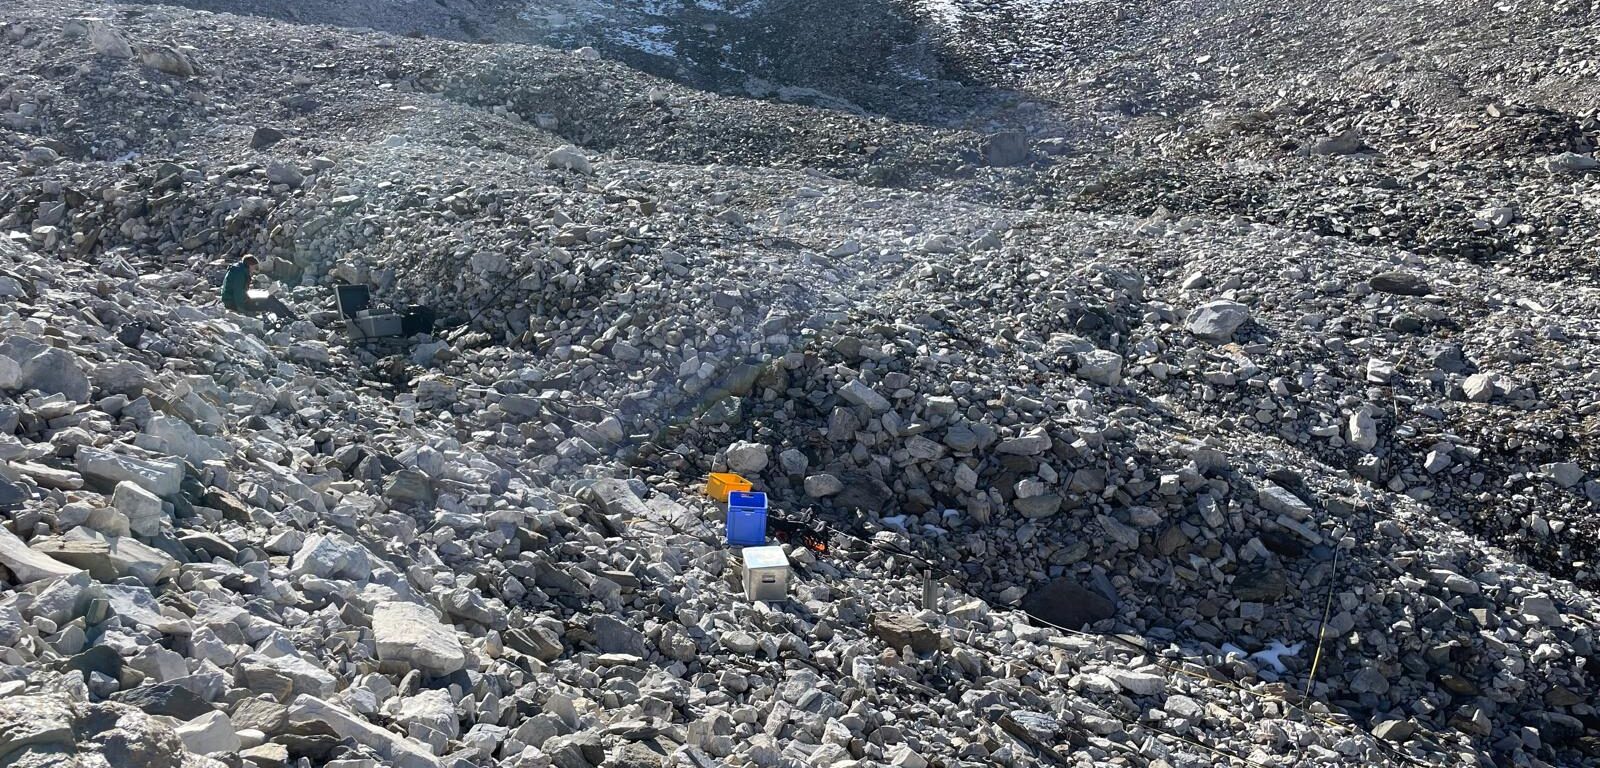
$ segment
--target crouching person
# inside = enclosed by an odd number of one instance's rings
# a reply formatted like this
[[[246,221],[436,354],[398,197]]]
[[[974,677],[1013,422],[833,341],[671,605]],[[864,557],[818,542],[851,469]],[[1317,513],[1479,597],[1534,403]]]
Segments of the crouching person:
[[[252,255],[246,254],[226,272],[222,286],[222,303],[229,310],[252,316],[268,314],[281,323],[291,322],[299,318],[279,299],[266,291],[250,290],[250,283],[256,272],[259,261]]]

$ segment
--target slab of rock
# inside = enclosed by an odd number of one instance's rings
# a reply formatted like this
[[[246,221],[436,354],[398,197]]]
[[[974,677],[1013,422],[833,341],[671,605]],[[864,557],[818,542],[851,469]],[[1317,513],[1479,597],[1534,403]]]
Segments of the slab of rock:
[[[150,369],[142,364],[130,361],[113,361],[95,366],[89,373],[94,386],[106,394],[125,394],[132,398],[140,396],[150,385],[153,379],[153,374]]]
[[[322,578],[340,578],[360,581],[371,576],[371,557],[369,552],[359,543],[342,533],[328,534],[315,533],[307,537],[291,562],[290,573],[297,575],[310,575]]]
[[[963,453],[971,452],[979,445],[979,436],[972,428],[964,424],[958,424],[947,429],[943,438],[943,443],[952,450]]]
[[[1117,604],[1100,591],[1083,585],[1071,577],[1062,576],[1042,587],[1029,592],[1023,599],[1020,606],[1026,613],[1044,622],[1074,630],[1114,617],[1117,610]]]
[[[603,653],[625,653],[643,657],[648,656],[648,648],[645,636],[627,624],[611,616],[599,615],[591,617],[589,628],[595,638],[595,644]]]
[[[0,353],[0,391],[16,391],[22,389],[21,385],[23,380],[20,364],[9,356]],[[4,430],[8,433],[12,430]]]
[[[58,469],[35,463],[18,461],[10,465],[18,474],[31,480],[40,487],[61,490],[78,490],[84,487],[84,477],[77,472],[65,469]]]
[[[168,45],[141,45],[138,50],[140,61],[143,65],[174,76],[187,78],[195,75],[196,71],[189,56],[175,47]]]
[[[39,551],[34,550],[3,526],[0,526],[0,565],[9,571],[15,581],[24,584],[46,579],[65,577],[82,571],[82,569],[68,564]]]
[[[626,481],[608,478],[595,481],[584,493],[608,515],[619,516],[626,520],[645,519],[649,514],[647,507]]]
[[[62,562],[88,571],[97,581],[112,582],[124,576],[133,576],[149,588],[177,574],[179,564],[172,556],[130,537],[109,536],[85,527],[77,527],[63,536],[40,539],[37,549]]]
[[[1124,690],[1135,695],[1150,696],[1159,694],[1165,689],[1166,679],[1161,675],[1122,669],[1109,669],[1102,673]]]
[[[1289,490],[1270,481],[1261,485],[1257,490],[1257,499],[1259,504],[1269,512],[1284,514],[1295,520],[1303,521],[1309,518],[1313,511],[1309,505]]]
[[[1376,425],[1371,408],[1363,406],[1352,413],[1349,419],[1347,431],[1348,439],[1351,445],[1362,451],[1370,452],[1377,446],[1378,436]]]
[[[381,605],[373,612],[372,621],[379,660],[404,662],[432,676],[443,676],[464,668],[466,660],[465,653],[454,629],[442,623],[430,608],[413,603],[395,602]]]
[[[1553,174],[1562,173],[1582,173],[1593,170],[1600,170],[1600,159],[1589,155],[1580,154],[1569,151],[1543,158],[1541,162],[1546,171]]]
[[[889,401],[870,387],[858,379],[853,379],[839,389],[838,393],[841,399],[854,405],[863,406],[874,412],[886,412],[892,407]]]
[[[454,739],[460,736],[459,721],[456,712],[456,705],[447,689],[431,689],[400,700],[396,722],[406,727],[408,734],[425,743],[430,741],[430,732],[440,734],[446,739]]]
[[[209,460],[221,459],[225,455],[227,443],[219,439],[198,435],[186,421],[157,413],[149,422],[146,428],[147,433],[159,439],[166,453],[181,457],[198,466]]]
[[[184,686],[172,681],[153,685],[146,685],[116,693],[111,697],[116,701],[136,707],[147,714],[166,716],[189,722],[214,710],[213,706]]]
[[[282,692],[281,701],[297,695],[331,696],[337,689],[338,680],[324,669],[297,655],[290,655],[271,657],[260,654],[252,654],[240,660],[238,668],[246,686],[257,692]]]
[[[287,745],[274,742],[268,742],[241,750],[239,754],[246,768],[281,768],[290,764],[290,754]],[[331,761],[326,765],[334,765]]]
[[[530,626],[508,630],[503,636],[504,641],[508,647],[546,662],[559,658],[565,651],[565,647],[560,637],[554,632],[544,627]]]
[[[163,612],[163,607],[147,587],[141,585],[103,584],[97,587],[107,600],[113,613],[122,619],[125,625],[136,625],[150,628],[167,634],[186,635],[192,633],[192,626],[184,619],[170,616]]]
[[[221,768],[225,764],[189,753],[178,735],[160,720],[131,707],[113,702],[91,703],[73,700],[64,693],[0,696],[0,758],[6,766],[27,767],[115,766],[121,768]]]
[[[325,725],[341,738],[348,738],[373,750],[389,765],[399,768],[440,768],[441,762],[422,745],[371,723],[349,711],[316,697],[303,694],[295,699],[289,710],[290,724],[316,724]]]
[[[0,696],[0,759],[9,758],[8,763],[29,753],[42,754],[53,751],[70,752],[75,742],[73,723],[77,716],[69,699],[60,694],[23,696]],[[51,765],[42,761],[36,765]]]
[[[1310,146],[1309,150],[1312,155],[1347,155],[1359,153],[1363,146],[1363,138],[1359,129],[1352,128],[1335,135],[1320,137],[1314,140]]]
[[[285,185],[292,188],[297,188],[304,183],[304,176],[298,168],[292,163],[277,161],[271,161],[266,168],[266,174],[269,181],[274,184]]]
[[[753,634],[740,630],[729,630],[721,633],[717,638],[719,645],[735,654],[748,655],[756,652],[760,647],[760,641]]]
[[[1244,305],[1234,301],[1218,300],[1201,305],[1190,312],[1186,319],[1185,324],[1190,333],[1202,339],[1218,342],[1230,341],[1235,333],[1250,317],[1250,310]]]
[[[29,499],[29,493],[4,475],[0,475],[0,509],[16,509]]]
[[[1059,494],[1050,493],[1033,496],[1016,498],[1013,503],[1018,512],[1026,519],[1041,519],[1055,515],[1061,508],[1063,500]]]
[[[1540,470],[1562,488],[1572,488],[1584,479],[1587,473],[1580,465],[1572,462],[1555,462],[1541,465]]]
[[[1398,271],[1390,271],[1376,275],[1368,280],[1368,284],[1373,290],[1389,294],[1409,296],[1425,296],[1432,293],[1432,288],[1426,278],[1413,273]]]
[[[834,498],[834,503],[837,508],[845,509],[882,510],[893,496],[893,491],[881,480],[865,472],[849,472],[840,477],[844,487]]]
[[[131,59],[135,55],[131,44],[124,33],[108,24],[103,22],[96,21],[89,24],[89,31],[88,36],[91,47],[97,55],[117,59]]]
[[[556,768],[592,768],[606,763],[604,741],[599,733],[592,731],[582,731],[572,734],[565,734],[548,739],[541,748]]]
[[[879,612],[872,615],[872,627],[874,634],[892,648],[898,649],[908,646],[916,653],[921,654],[932,653],[941,647],[941,637],[939,632],[915,616],[897,612]]]
[[[1287,593],[1289,585],[1281,570],[1268,567],[1255,567],[1240,571],[1235,575],[1232,585],[1232,593],[1238,599],[1245,602],[1272,603],[1284,597]]]
[[[383,494],[386,499],[396,502],[418,504],[431,504],[435,498],[429,478],[425,473],[412,469],[403,469],[394,473],[389,479],[384,488]]]
[[[782,451],[779,455],[779,464],[785,473],[791,476],[803,476],[809,465],[809,458],[802,452],[793,448],[789,448]]]
[[[1010,455],[1032,456],[1041,454],[1050,449],[1052,445],[1052,439],[1043,426],[1033,428],[1019,436],[1002,440],[995,448],[996,453]]]
[[[250,142],[250,147],[257,150],[269,147],[284,139],[285,135],[281,130],[268,126],[258,126],[253,133]]]
[[[77,469],[84,477],[97,482],[108,488],[114,488],[119,482],[130,482],[160,497],[169,497],[179,493],[183,477],[183,467],[176,462],[141,459],[101,449],[84,446],[77,449],[75,461]]]
[[[1385,741],[1398,742],[1409,740],[1416,731],[1415,723],[1408,720],[1386,720],[1373,727],[1372,736]]]
[[[1567,623],[1564,616],[1551,598],[1544,595],[1530,595],[1523,598],[1521,603],[1520,612],[1522,619],[1531,623],[1545,626],[1564,627]]]
[[[288,723],[288,708],[278,702],[259,697],[247,699],[238,703],[233,710],[230,719],[239,730],[254,729],[270,735],[280,732]]]

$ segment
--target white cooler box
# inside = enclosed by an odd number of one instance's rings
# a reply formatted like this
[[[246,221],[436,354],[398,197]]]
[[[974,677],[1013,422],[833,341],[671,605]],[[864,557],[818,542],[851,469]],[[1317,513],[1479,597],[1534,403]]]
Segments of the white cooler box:
[[[780,601],[788,599],[789,562],[782,546],[745,547],[742,551],[744,566],[744,587],[748,599],[752,601]]]

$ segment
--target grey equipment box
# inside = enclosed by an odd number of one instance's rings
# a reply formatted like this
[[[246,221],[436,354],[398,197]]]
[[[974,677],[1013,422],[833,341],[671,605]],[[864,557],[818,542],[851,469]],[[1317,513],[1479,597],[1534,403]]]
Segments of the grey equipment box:
[[[375,313],[370,311],[362,311],[357,313],[355,318],[350,323],[350,334],[356,338],[371,338],[397,336],[402,335],[402,319],[400,315],[386,312]]]
[[[747,598],[752,601],[782,601],[787,599],[790,570],[788,558],[781,545],[757,546],[742,549],[744,586]]]

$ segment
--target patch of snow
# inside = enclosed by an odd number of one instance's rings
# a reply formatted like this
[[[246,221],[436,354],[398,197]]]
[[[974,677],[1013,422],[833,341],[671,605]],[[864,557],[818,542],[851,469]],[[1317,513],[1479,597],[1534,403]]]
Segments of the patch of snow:
[[[636,31],[628,30],[613,30],[607,36],[613,42],[657,56],[672,58],[677,54],[675,44],[662,38],[669,30],[664,25],[653,25]]]
[[[1274,640],[1269,648],[1251,654],[1231,643],[1225,643],[1219,648],[1227,655],[1235,655],[1257,661],[1271,667],[1280,674],[1287,673],[1288,669],[1282,662],[1281,657],[1298,655],[1304,646],[1304,642],[1297,642],[1292,645],[1285,645],[1280,641]]]
[[[642,7],[642,12],[648,15],[664,17],[672,16],[679,12],[683,9],[683,3],[678,0],[643,0]]]
[[[703,10],[726,13],[735,17],[748,18],[762,5],[761,0],[694,0],[695,6]]]
[[[1298,655],[1303,647],[1304,643],[1298,642],[1286,647],[1281,641],[1274,640],[1270,648],[1252,654],[1251,658],[1268,664],[1281,674],[1289,672],[1280,659],[1285,655],[1293,656]]]

